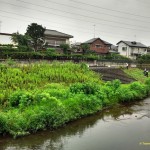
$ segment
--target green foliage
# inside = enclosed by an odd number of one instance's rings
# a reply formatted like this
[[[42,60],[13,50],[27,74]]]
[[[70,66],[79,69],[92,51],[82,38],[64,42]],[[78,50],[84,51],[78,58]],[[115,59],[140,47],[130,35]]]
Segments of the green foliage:
[[[83,55],[87,52],[88,52],[90,48],[89,44],[85,43],[81,45],[82,50],[83,54]]]
[[[144,71],[138,68],[130,68],[128,69],[124,69],[123,71],[131,77],[137,80],[137,81],[141,81],[139,82],[144,83],[147,78],[148,77],[144,76],[143,72]]]
[[[95,73],[91,71],[85,66],[79,64],[67,63],[63,64],[55,62],[57,63],[55,63],[50,64],[42,63],[27,65],[19,66],[17,65],[13,66],[13,68],[9,65],[1,65],[0,68],[0,77],[1,75],[0,82],[0,93],[3,93],[3,98],[4,96],[6,100],[8,96],[8,95],[14,91],[19,90],[25,90],[29,91],[42,87],[46,84],[51,83],[58,83],[62,82],[68,84],[79,82],[88,82],[86,81],[100,83],[99,76]]]
[[[56,56],[56,49],[52,48],[48,48],[47,50],[46,48],[46,55],[49,56]]]
[[[141,64],[144,63],[149,64],[150,62],[150,54],[146,54],[141,56],[140,55],[137,59],[137,62]]]
[[[9,100],[10,106],[15,107],[21,106],[19,107],[25,107],[29,105],[33,102],[33,98],[31,93],[23,91],[17,91],[13,93],[9,98]]]
[[[44,43],[40,41],[42,40],[38,40],[41,39],[44,37],[45,28],[42,27],[42,25],[38,25],[37,23],[33,23],[30,25],[28,25],[26,32],[26,36],[27,34],[30,38],[31,36],[31,38],[33,42],[33,46],[35,51],[37,51],[38,47],[39,46],[40,46]]]
[[[110,82],[109,80],[106,84],[106,86],[110,87],[114,92],[121,86],[121,84],[120,80],[117,79]]]
[[[6,132],[6,118],[4,114],[0,112],[0,134],[2,134]]]
[[[111,53],[110,53],[106,55],[101,57],[101,59],[114,60],[120,60],[128,62],[132,62],[132,60],[127,57],[123,56],[119,54]]]
[[[11,39],[12,41],[20,46],[30,47],[29,46],[29,41],[32,39],[27,35],[18,34],[20,33],[18,31],[17,33],[13,33]]]
[[[73,84],[70,88],[70,92],[77,94],[78,93],[91,94],[95,94],[97,92],[99,92],[97,91],[101,88],[94,83],[90,83],[86,82],[87,83],[77,83]]]
[[[70,47],[69,44],[64,44],[66,43],[62,44],[61,43],[60,48],[62,48],[64,54],[69,54],[68,50],[69,50]]]
[[[126,85],[122,85],[119,80],[115,80],[111,82],[102,83],[99,79],[99,76],[91,71],[89,69],[86,64],[80,64],[66,63],[62,64],[57,62],[51,63],[53,64],[42,63],[19,66],[12,66],[1,64],[0,67],[0,106],[1,110],[0,115],[0,134],[8,133],[14,137],[22,136],[31,133],[49,128],[50,129],[54,129],[64,125],[68,122],[87,115],[92,114],[106,107],[114,105],[118,103],[131,102],[135,100],[140,100],[147,96],[150,89],[150,82],[148,78],[145,84],[138,82],[134,82],[130,84]]]

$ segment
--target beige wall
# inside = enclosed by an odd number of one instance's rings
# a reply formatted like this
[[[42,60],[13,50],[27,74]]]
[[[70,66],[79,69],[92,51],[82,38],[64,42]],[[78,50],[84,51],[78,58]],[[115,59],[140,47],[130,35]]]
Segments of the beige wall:
[[[0,44],[14,44],[11,40],[11,36],[9,35],[0,35]]]

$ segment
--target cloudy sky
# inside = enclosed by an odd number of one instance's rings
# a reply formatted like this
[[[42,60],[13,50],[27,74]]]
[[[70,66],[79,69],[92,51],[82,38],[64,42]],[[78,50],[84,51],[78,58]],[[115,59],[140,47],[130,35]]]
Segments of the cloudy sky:
[[[70,41],[74,42],[83,42],[92,38],[95,36],[107,41],[113,44],[115,44],[121,40],[126,40],[142,42],[142,43],[150,47],[150,0],[0,0],[0,32],[5,33],[11,33],[18,32],[24,34],[28,25],[34,22],[39,24],[48,29],[57,30],[74,36],[75,37]]]

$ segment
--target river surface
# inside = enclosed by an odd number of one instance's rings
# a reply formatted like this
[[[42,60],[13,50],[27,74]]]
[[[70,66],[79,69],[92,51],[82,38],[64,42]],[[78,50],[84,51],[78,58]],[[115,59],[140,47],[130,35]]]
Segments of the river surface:
[[[39,132],[35,134],[20,138],[15,140],[9,137],[0,137],[0,150],[150,150],[150,98],[148,98],[143,101],[137,102],[131,105],[125,106],[119,106],[112,109],[106,110],[95,115],[78,120],[68,124],[68,125],[55,131],[49,131]]]

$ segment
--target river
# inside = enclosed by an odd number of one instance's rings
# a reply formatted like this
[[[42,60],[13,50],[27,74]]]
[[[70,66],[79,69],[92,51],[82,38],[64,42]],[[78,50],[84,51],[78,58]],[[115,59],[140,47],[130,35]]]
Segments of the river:
[[[34,134],[20,138],[16,139],[15,140],[9,137],[0,137],[0,150],[150,150],[150,98],[148,98],[143,101],[137,102],[133,104],[126,106],[118,106],[114,108],[100,112],[94,115],[87,117],[81,119],[68,124],[66,126],[54,131],[44,131]]]

